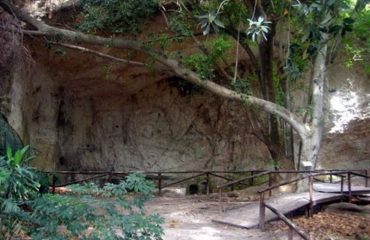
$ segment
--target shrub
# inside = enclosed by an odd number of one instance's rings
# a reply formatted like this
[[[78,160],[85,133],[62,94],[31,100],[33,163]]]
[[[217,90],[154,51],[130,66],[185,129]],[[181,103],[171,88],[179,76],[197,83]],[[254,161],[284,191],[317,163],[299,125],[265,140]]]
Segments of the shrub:
[[[0,235],[5,239],[11,239],[20,234],[30,236],[33,240],[44,239],[56,240],[67,239],[105,239],[160,240],[163,233],[162,226],[163,220],[158,214],[146,215],[144,209],[144,203],[152,198],[155,188],[153,183],[146,180],[142,174],[136,173],[130,175],[118,184],[105,184],[102,188],[93,183],[71,186],[72,192],[65,195],[39,194],[39,178],[34,169],[27,165],[31,158],[26,156],[30,147],[26,147],[13,153],[9,148],[6,156],[0,157]]]

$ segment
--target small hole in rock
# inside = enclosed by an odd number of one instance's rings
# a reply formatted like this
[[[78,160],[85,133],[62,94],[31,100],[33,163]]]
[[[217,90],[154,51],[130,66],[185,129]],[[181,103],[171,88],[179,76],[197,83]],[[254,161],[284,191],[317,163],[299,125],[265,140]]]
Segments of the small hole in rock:
[[[188,188],[188,194],[191,195],[198,194],[199,192],[199,188],[197,184],[190,184]]]

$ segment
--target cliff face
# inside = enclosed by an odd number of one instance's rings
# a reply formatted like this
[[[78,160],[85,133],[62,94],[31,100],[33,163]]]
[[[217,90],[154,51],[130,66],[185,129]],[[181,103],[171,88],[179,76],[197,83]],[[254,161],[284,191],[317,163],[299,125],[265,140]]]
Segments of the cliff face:
[[[339,62],[343,62],[343,59],[338,59],[336,64],[331,65],[329,69],[328,94],[328,111],[326,125],[326,133],[323,137],[322,149],[319,156],[321,167],[330,168],[349,168],[353,169],[358,168],[370,168],[370,88],[369,75],[364,73],[361,69],[355,67],[351,69],[346,68]]]
[[[24,135],[28,142],[38,150],[38,157],[34,164],[43,169],[130,170],[152,170],[251,169],[264,168],[271,165],[270,155],[266,146],[252,132],[252,128],[245,107],[238,103],[221,99],[176,79],[168,77],[165,71],[158,71],[153,74],[151,69],[111,64],[94,57],[69,51],[60,56],[54,49],[50,51],[37,44],[32,47],[36,62],[29,80],[23,82],[26,93],[18,92],[24,99],[23,105],[24,119],[22,123],[26,131]],[[12,111],[16,111],[20,107],[14,106]]]
[[[161,81],[146,88],[128,97],[120,96],[108,96],[100,97],[90,96],[86,98],[76,99],[66,93],[62,106],[60,105],[58,115],[58,135],[60,155],[58,164],[62,167],[73,167],[88,169],[109,169],[124,170],[128,169],[143,170],[183,170],[206,169],[263,168],[269,161],[269,155],[266,147],[254,136],[250,134],[250,128],[246,114],[242,107],[234,103],[220,100],[206,93],[183,97],[176,88],[169,86],[168,81]]]

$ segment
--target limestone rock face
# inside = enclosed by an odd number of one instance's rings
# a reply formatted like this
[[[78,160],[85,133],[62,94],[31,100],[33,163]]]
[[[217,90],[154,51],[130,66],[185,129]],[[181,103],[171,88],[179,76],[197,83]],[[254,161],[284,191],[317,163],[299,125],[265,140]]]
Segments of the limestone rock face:
[[[355,120],[350,122],[343,133],[328,133],[323,140],[323,147],[320,153],[320,167],[324,168],[345,169],[370,169],[370,119],[364,119],[362,120]]]
[[[153,69],[112,63],[93,56],[64,49],[55,48],[48,50],[37,42],[30,45],[35,61],[30,74],[21,78],[14,74],[10,89],[11,107],[8,117],[26,143],[35,148],[38,157],[34,162],[35,167],[45,170],[119,170],[123,171],[134,170],[204,170],[208,169],[223,170],[261,169],[273,163],[267,147],[253,133],[246,107],[239,103],[219,98],[201,90],[188,91],[183,87],[192,89],[179,79],[170,76],[163,67],[157,66]]]
[[[197,90],[192,92],[183,91],[181,80],[171,77],[160,65],[154,73],[151,69],[111,64],[95,57],[66,50],[62,55],[37,45],[33,51],[35,62],[32,73],[27,76],[13,73],[11,82],[2,91],[10,96],[8,120],[19,133],[25,142],[31,144],[37,151],[38,157],[34,163],[37,167],[46,170],[62,169],[77,170],[193,170],[211,169],[224,170],[260,169],[271,167],[272,163],[270,154],[267,148],[253,132],[252,125],[245,108],[239,103],[219,98],[207,92]],[[329,119],[320,154],[319,167],[332,168],[366,168],[370,167],[369,154],[369,120],[366,116],[368,107],[365,103],[367,94],[366,85],[358,85],[358,78],[354,78],[353,86],[361,86],[353,91],[361,96],[358,109],[365,117],[352,119],[344,125],[343,131],[331,132],[334,120],[343,115],[340,111],[333,111],[334,115]],[[330,85],[340,93],[347,91],[339,81]]]
[[[33,95],[29,102],[32,109],[29,121],[30,143],[40,151],[40,156],[35,164],[43,168],[101,170],[174,170],[229,169],[252,169],[263,168],[270,163],[270,156],[267,147],[252,134],[245,109],[238,103],[223,100],[204,92],[197,92],[192,95],[185,96],[167,80],[156,82],[136,93],[131,95],[81,95],[64,85],[59,85],[52,81],[52,77],[38,72],[33,82]],[[101,91],[105,91],[105,84],[100,84]]]
[[[326,133],[323,137],[322,146],[319,157],[319,167],[327,168],[346,169],[370,169],[370,90],[369,75],[363,72],[361,68],[348,69],[339,63],[336,63],[329,68],[328,95],[328,111],[326,125]],[[338,59],[337,62],[345,62],[343,59]]]

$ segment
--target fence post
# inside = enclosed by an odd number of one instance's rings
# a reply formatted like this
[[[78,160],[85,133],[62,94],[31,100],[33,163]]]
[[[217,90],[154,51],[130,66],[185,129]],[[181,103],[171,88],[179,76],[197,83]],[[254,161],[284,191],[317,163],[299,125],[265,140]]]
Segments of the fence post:
[[[259,228],[262,230],[266,229],[265,228],[265,206],[264,197],[264,193],[262,193],[264,192],[260,193],[260,198],[259,215]]]
[[[291,227],[289,227],[288,236],[288,240],[293,240],[293,228]]]
[[[209,172],[206,172],[206,194],[209,195],[210,193],[210,177]]]
[[[271,174],[273,173],[269,172],[268,175],[268,181],[269,189],[272,185],[272,179]],[[271,198],[272,194],[272,190],[269,190],[269,195]]]
[[[365,178],[365,187],[368,187],[368,176],[369,178],[368,174],[368,170],[367,169],[363,171],[365,171],[365,174],[363,175],[367,176]]]
[[[254,176],[253,178],[254,174],[254,171],[251,171],[250,175],[251,177],[249,181],[250,186],[253,186],[254,184]]]
[[[309,206],[309,217],[312,217],[313,215],[313,177],[311,173],[309,176],[309,197],[310,201]]]
[[[330,183],[334,182],[333,181],[332,172],[332,170],[329,171],[330,175]]]
[[[56,184],[57,178],[53,173],[52,180],[52,193],[55,194]]]
[[[350,170],[347,174],[348,180],[348,199],[349,197],[348,201],[351,202],[352,193],[351,192],[351,174]]]
[[[112,171],[113,171],[112,169],[109,173],[107,181],[109,183],[113,182],[112,181]]]
[[[220,214],[224,211],[222,203],[222,189],[220,186],[219,191],[219,210]]]
[[[341,194],[343,194],[344,188],[344,177],[341,175],[340,174],[341,180]]]
[[[162,173],[159,172],[158,175],[158,195],[161,196],[162,188]]]

